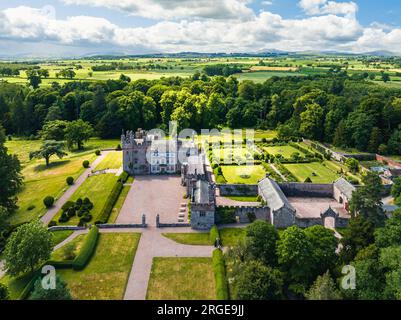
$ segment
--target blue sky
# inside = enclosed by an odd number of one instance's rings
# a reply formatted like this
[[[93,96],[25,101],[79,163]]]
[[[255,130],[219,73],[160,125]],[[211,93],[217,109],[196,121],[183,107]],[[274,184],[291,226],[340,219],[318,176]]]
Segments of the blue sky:
[[[17,0],[3,0],[0,4],[0,55],[60,56],[93,53],[135,53],[191,51],[210,52],[256,52],[274,49],[292,51],[317,50],[321,51],[330,50],[360,52],[380,50],[401,51],[401,0],[355,0],[351,1],[319,0],[171,0]]]

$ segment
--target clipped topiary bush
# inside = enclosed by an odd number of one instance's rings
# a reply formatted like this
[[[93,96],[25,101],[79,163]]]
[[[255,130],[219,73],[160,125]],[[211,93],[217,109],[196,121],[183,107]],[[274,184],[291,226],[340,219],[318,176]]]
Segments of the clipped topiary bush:
[[[95,153],[98,157],[99,156],[101,155],[101,151],[100,150],[96,150]]]
[[[50,196],[48,196],[44,198],[43,202],[47,209],[48,208],[49,208],[53,206],[55,200],[54,197]]]
[[[220,237],[219,231],[216,225],[214,225],[210,230],[209,234],[209,238],[212,245],[214,245],[217,238],[221,238]]]
[[[70,176],[66,178],[66,183],[69,185],[73,185],[74,181],[74,178]]]
[[[90,163],[89,162],[88,160],[84,160],[82,164],[84,168],[89,168]]]

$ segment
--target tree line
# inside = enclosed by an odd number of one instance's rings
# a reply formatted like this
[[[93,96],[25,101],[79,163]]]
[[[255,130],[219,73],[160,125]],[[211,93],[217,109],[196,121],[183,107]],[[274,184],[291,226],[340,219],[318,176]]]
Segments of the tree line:
[[[201,129],[227,126],[233,128],[247,127],[265,129],[278,129],[280,139],[287,139],[303,137],[323,142],[331,143],[339,147],[352,147],[362,151],[377,152],[384,154],[401,154],[401,89],[383,87],[370,82],[363,77],[350,76],[344,71],[333,70],[327,74],[302,77],[274,77],[262,83],[247,81],[240,82],[233,76],[208,76],[204,73],[185,78],[173,77],[156,80],[144,80],[130,81],[129,77],[122,77],[118,80],[98,81],[76,81],[61,85],[55,82],[51,86],[35,88],[7,83],[0,83],[0,122],[8,134],[31,136],[36,136],[46,123],[57,120],[72,121],[80,119],[90,124],[99,136],[105,138],[114,138],[120,135],[122,129],[135,129],[139,127],[147,129],[156,127],[165,128],[170,120],[176,120],[181,128]]]

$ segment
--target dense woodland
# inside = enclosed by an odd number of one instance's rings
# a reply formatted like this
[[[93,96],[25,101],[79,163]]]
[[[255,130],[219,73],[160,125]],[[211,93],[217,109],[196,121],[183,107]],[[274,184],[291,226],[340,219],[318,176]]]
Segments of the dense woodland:
[[[233,128],[251,127],[256,128],[278,128],[280,138],[303,137],[330,143],[340,147],[354,147],[362,151],[377,152],[384,154],[401,154],[401,90],[368,83],[364,74],[348,76],[346,72],[333,70],[329,74],[304,77],[274,77],[261,84],[245,81],[239,83],[235,77],[209,76],[197,73],[191,78],[174,77],[157,80],[142,80],[132,81],[124,75],[120,80],[96,81],[76,81],[60,85],[55,82],[52,86],[35,88],[7,83],[0,83],[0,123],[5,129],[7,135],[19,135],[37,137],[45,124],[55,120],[73,121],[79,119],[91,124],[97,134],[103,138],[119,137],[122,129],[151,128],[158,127],[165,128],[170,120],[176,120],[181,128],[190,128],[197,129],[227,126]]]

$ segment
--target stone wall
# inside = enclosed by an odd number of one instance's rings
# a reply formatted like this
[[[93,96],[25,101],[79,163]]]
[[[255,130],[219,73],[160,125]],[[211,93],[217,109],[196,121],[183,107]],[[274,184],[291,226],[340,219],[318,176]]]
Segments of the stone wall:
[[[48,228],[48,231],[58,231],[73,230],[71,231],[85,230],[86,228],[87,227],[73,226],[53,226]]]
[[[220,196],[257,196],[258,194],[258,185],[253,185],[233,184],[218,184],[217,187],[218,187],[220,192]]]
[[[279,183],[279,186],[283,192],[287,197],[312,197],[333,198],[333,184],[320,184],[298,183]]]
[[[324,225],[324,219],[320,218],[300,218],[296,217],[295,220],[295,222],[298,227],[305,228],[317,225]]]
[[[286,228],[291,226],[295,224],[295,212],[286,207],[283,207],[271,213],[271,223],[278,228]]]
[[[106,229],[117,228],[115,229],[124,228],[146,228],[147,226],[147,224],[97,224],[98,228],[102,229]]]

